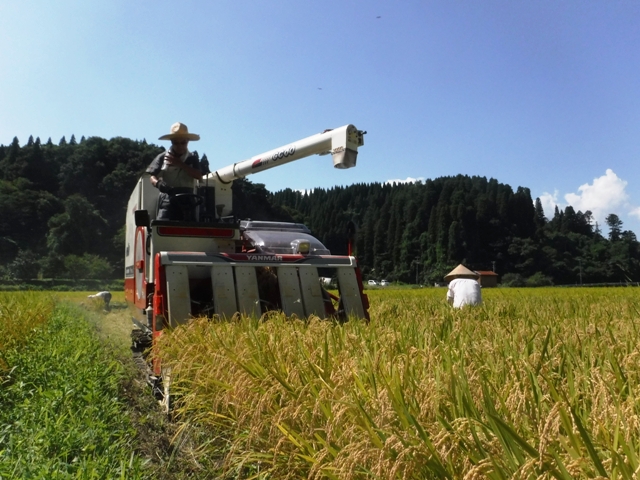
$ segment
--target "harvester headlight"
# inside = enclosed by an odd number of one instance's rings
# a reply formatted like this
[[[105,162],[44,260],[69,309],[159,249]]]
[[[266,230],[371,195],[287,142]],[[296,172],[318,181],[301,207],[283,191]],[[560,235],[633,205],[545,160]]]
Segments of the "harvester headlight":
[[[291,242],[292,250],[294,254],[301,254],[305,255],[309,253],[310,251],[310,242],[306,240],[295,240]]]

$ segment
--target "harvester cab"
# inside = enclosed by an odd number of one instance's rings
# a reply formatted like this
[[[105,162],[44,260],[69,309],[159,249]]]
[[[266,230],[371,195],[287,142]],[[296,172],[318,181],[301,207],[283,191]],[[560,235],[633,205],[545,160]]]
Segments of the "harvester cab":
[[[187,221],[156,220],[158,190],[152,186],[148,174],[139,179],[128,203],[126,227],[125,274],[125,297],[138,313],[136,323],[156,338],[166,326],[173,327],[201,315],[230,318],[239,313],[258,317],[270,310],[282,310],[287,316],[347,319],[353,317],[368,319],[368,300],[363,291],[360,272],[355,257],[334,255],[302,224],[280,222],[242,220],[234,216],[231,185],[234,180],[316,154],[331,154],[335,168],[350,168],[356,166],[357,150],[363,143],[363,132],[350,125],[326,131],[225,167],[207,175],[194,185],[193,193],[182,194]],[[328,291],[323,286],[323,278],[334,278],[338,291]]]

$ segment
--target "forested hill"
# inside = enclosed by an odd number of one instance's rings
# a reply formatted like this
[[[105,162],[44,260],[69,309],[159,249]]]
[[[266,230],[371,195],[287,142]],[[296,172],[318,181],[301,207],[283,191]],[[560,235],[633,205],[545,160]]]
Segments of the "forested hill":
[[[613,212],[607,219],[608,234],[604,237],[588,212],[575,212],[572,207],[556,212],[552,219],[545,218],[540,202],[531,198],[529,189],[518,187],[516,191],[494,179],[460,176],[439,178],[416,184],[361,184],[329,189],[317,189],[308,194],[287,190],[270,194],[261,184],[243,180],[234,182],[235,214],[240,218],[304,222],[334,253],[346,253],[348,222],[358,225],[355,241],[356,251],[366,278],[397,280],[412,283],[442,282],[443,275],[460,262],[476,270],[495,270],[503,279],[515,284],[527,281],[532,285],[640,281],[640,245],[632,232],[623,230],[623,224]],[[120,278],[123,271],[125,205],[139,176],[163,147],[119,137],[108,140],[97,137],[83,138],[78,142],[73,135],[68,142],[63,137],[57,145],[31,138],[22,147],[16,138],[9,146],[0,146],[0,277],[22,279],[43,276],[47,278]]]
[[[78,143],[73,135],[67,143],[64,136],[56,146],[50,140],[44,145],[30,137],[26,145],[21,147],[16,137],[10,146],[0,146],[0,275],[22,278],[33,278],[40,273],[46,277],[122,277],[124,244],[124,215],[130,194],[140,174],[156,154],[164,149],[154,145],[122,138],[107,140],[98,137],[82,138]]]
[[[356,250],[366,278],[394,280],[415,283],[442,282],[443,276],[460,262],[475,270],[493,270],[512,284],[541,285],[640,281],[640,246],[633,231],[623,231],[620,219],[613,213],[607,217],[608,234],[605,239],[590,212],[577,212],[569,205],[563,212],[557,209],[552,219],[545,218],[540,199],[533,201],[528,188],[518,187],[515,193],[510,186],[491,179],[460,175],[453,177],[441,177],[421,183],[396,185],[382,184],[362,184],[325,190],[319,189],[307,195],[289,189],[272,195],[272,203],[290,213],[296,221],[306,223],[333,252],[344,252],[346,224],[351,220],[357,222]]]

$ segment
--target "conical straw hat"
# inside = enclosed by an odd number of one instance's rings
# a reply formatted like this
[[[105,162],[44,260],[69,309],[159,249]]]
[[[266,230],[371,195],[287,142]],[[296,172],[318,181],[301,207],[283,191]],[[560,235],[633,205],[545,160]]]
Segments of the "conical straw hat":
[[[460,264],[443,278],[447,283],[455,278],[463,278],[478,279],[480,275],[470,270],[466,267],[464,265]]]

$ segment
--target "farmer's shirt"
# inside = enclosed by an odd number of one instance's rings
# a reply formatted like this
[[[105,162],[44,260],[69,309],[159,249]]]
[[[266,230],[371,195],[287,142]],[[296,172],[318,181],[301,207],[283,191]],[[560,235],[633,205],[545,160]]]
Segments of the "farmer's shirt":
[[[193,188],[194,184],[194,178],[190,176],[187,172],[177,166],[168,164],[165,160],[165,151],[154,158],[146,171],[149,174],[160,178],[172,188]],[[199,170],[199,161],[197,157],[188,151],[179,158],[186,164],[198,170]]]
[[[456,278],[449,283],[447,295],[447,299],[453,299],[453,308],[459,308],[465,305],[480,305],[482,302],[481,289],[479,284],[476,280],[464,278]]]

